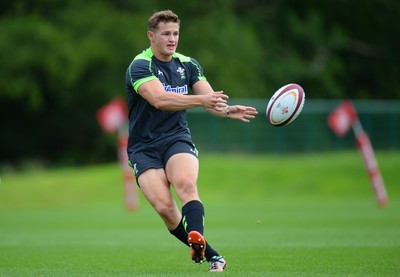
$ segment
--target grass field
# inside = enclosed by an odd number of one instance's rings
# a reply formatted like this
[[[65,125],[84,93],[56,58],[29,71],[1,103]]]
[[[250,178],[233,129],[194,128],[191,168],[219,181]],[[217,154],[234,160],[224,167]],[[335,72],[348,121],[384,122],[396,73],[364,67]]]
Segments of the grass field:
[[[199,187],[206,210],[206,236],[210,243],[226,257],[228,268],[223,274],[227,276],[400,276],[400,206],[399,202],[400,152],[377,152],[377,158],[390,197],[388,207],[378,208],[360,156],[356,151],[334,154],[282,156],[235,156],[205,155],[200,157],[200,172]],[[0,176],[0,276],[200,276],[208,274],[208,264],[195,265],[191,263],[188,249],[173,238],[166,230],[157,215],[140,195],[140,210],[128,213],[124,208],[122,178],[118,164],[109,164],[80,168],[71,168],[17,172],[2,172]]]

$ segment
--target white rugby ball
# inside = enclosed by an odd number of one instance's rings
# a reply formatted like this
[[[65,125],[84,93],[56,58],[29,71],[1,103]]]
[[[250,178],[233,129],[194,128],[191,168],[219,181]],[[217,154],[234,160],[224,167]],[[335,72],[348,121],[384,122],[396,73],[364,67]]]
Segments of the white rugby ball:
[[[266,116],[269,122],[274,126],[284,126],[289,124],[295,120],[302,110],[304,105],[305,98],[305,94],[303,88],[297,84],[289,84],[282,87],[278,90],[273,95],[268,103],[266,110]]]

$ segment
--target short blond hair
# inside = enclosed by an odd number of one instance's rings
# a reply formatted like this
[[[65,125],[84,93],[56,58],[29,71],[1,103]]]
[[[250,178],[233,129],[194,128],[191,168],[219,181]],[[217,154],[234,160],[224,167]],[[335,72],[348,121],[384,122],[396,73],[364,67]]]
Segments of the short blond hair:
[[[156,12],[149,18],[148,23],[148,31],[156,31],[160,22],[162,22],[166,23],[171,22],[180,24],[180,20],[178,16],[170,10],[166,10],[162,11]]]

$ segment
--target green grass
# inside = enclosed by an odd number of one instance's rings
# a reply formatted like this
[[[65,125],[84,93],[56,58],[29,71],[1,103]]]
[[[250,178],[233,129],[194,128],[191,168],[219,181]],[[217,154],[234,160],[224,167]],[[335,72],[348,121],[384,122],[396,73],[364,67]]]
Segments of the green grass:
[[[388,207],[378,208],[360,156],[357,152],[344,153],[319,155],[269,156],[235,156],[205,155],[200,157],[201,167],[199,185],[202,198],[206,208],[206,236],[210,243],[226,257],[229,266],[224,275],[233,276],[398,276],[400,272],[400,221],[399,186],[400,152],[378,152],[377,157],[390,197]],[[202,276],[208,274],[206,263],[200,266],[191,264],[188,250],[168,233],[161,221],[140,195],[140,210],[128,213],[124,208],[122,178],[118,165],[110,164],[82,168],[0,173],[0,276]]]

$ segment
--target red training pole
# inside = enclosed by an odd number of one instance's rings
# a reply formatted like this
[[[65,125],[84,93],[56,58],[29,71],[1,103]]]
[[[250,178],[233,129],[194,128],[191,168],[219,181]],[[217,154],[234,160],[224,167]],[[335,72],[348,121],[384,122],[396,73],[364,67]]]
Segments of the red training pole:
[[[131,168],[128,163],[127,147],[128,141],[128,136],[127,132],[119,131],[118,136],[118,155],[120,164],[123,170],[124,186],[125,203],[126,207],[129,211],[133,211],[137,210],[139,205],[137,193],[137,187],[133,172]]]
[[[387,205],[388,199],[388,195],[377,163],[374,152],[373,148],[368,135],[363,129],[359,120],[357,120],[353,125],[353,132],[354,130],[357,145],[362,154],[368,173],[372,186],[374,192],[379,206],[383,207]]]

